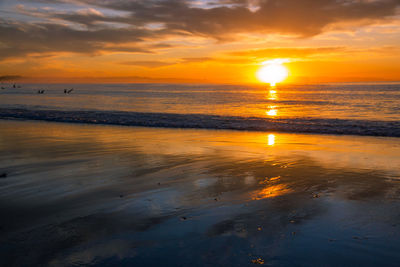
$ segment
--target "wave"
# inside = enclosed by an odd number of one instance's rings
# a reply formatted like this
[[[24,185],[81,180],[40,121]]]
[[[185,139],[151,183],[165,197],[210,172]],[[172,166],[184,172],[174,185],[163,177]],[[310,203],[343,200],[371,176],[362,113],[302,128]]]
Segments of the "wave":
[[[198,114],[145,113],[139,112],[105,111],[71,111],[49,110],[32,110],[16,108],[0,108],[0,119],[16,119],[39,120],[58,122],[102,124],[106,124],[131,126],[182,128],[213,129],[245,130],[250,131],[269,131],[286,132],[353,135],[377,136],[400,137],[400,121],[394,121],[347,120],[341,119],[299,118],[269,118],[251,117],[225,116]]]

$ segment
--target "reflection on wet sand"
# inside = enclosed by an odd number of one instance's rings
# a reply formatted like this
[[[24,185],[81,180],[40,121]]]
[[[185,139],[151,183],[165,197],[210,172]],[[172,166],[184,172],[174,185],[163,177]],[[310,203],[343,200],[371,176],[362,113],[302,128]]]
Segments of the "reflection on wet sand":
[[[273,146],[275,143],[275,135],[273,134],[269,134],[268,137],[268,146]]]
[[[400,220],[398,216],[400,184],[400,148],[398,138],[386,138],[304,135],[272,133],[165,129],[58,124],[54,123],[0,121],[0,173],[7,172],[7,177],[0,180],[0,256],[5,266],[35,265],[116,265],[159,266],[161,261],[167,265],[210,265],[245,266],[260,258],[268,265],[390,265],[399,260]]]
[[[266,187],[262,189],[257,192],[254,192],[254,197],[251,199],[256,200],[260,200],[260,199],[276,197],[281,195],[286,194],[291,192],[291,189],[288,188],[287,185],[283,184],[278,184],[276,185],[271,185]]]

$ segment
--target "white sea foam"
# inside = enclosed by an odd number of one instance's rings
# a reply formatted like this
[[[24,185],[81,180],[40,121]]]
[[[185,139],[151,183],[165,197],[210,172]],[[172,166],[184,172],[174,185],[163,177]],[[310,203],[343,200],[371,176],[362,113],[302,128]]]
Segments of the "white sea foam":
[[[273,131],[288,132],[309,133],[332,134],[364,135],[375,136],[383,136],[400,137],[400,121],[381,121],[359,120],[329,119],[304,118],[282,119],[274,119],[254,117],[220,116],[216,115],[194,114],[149,113],[112,111],[70,111],[48,110],[6,109],[0,109],[0,118],[7,119],[17,119],[40,120],[60,122],[106,124],[132,126],[160,127],[181,128],[218,129],[225,129],[255,131]]]

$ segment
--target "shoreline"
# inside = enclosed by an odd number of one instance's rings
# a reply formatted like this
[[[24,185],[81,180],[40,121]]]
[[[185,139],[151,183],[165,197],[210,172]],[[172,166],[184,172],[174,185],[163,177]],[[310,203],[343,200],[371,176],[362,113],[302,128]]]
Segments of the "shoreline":
[[[201,114],[154,113],[121,111],[114,111],[84,110],[80,111],[42,110],[30,110],[18,108],[0,108],[0,119],[7,120],[15,120],[22,119],[34,121],[62,122],[73,123],[82,123],[100,125],[136,126],[141,127],[168,128],[203,129],[217,130],[258,131],[272,131],[284,133],[300,133],[320,134],[343,135],[366,136],[400,137],[400,122],[396,121],[382,121],[335,119],[303,118],[272,118],[228,116]]]

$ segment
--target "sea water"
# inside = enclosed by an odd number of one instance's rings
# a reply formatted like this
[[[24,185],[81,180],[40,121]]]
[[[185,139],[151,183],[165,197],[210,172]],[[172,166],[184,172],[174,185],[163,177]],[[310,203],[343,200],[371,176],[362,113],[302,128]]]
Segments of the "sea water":
[[[195,84],[23,84],[13,89],[13,84],[3,84],[4,89],[0,90],[0,118],[37,119],[55,121],[94,123],[141,126],[250,130],[259,130],[340,134],[347,134],[400,137],[400,83],[333,83],[331,84],[282,85],[271,87],[265,85],[217,85]],[[38,94],[38,90],[44,90],[44,94]],[[73,89],[70,94],[63,91]]]

